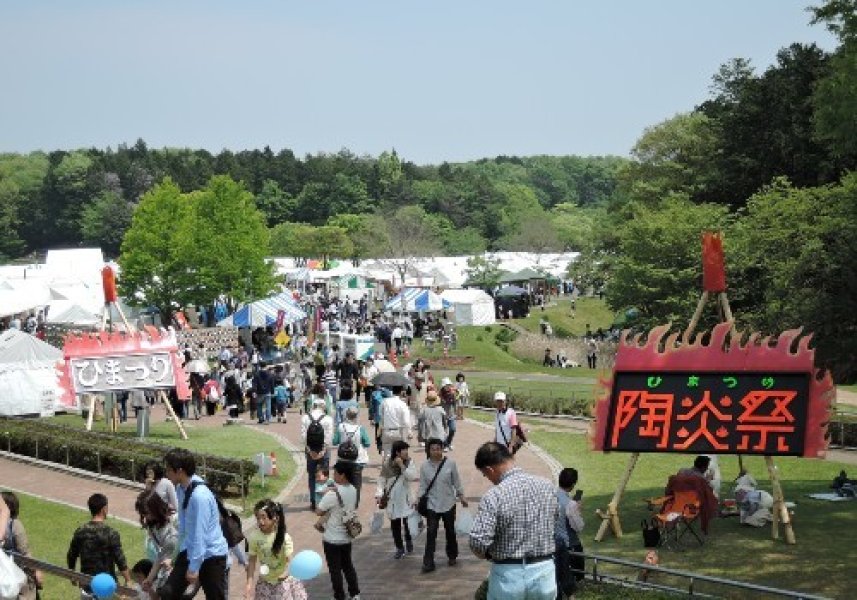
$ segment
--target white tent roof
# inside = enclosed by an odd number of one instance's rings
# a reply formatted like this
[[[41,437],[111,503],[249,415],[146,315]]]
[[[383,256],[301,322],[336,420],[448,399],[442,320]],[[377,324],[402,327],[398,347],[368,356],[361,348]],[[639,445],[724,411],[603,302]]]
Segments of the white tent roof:
[[[46,320],[50,323],[63,323],[81,325],[93,325],[99,323],[99,316],[76,303],[67,300],[65,301],[55,301],[51,303],[51,307]]]
[[[48,305],[52,299],[49,289],[42,280],[19,280],[10,282],[13,289],[0,290],[0,316],[8,316],[33,310]]]
[[[11,329],[0,334],[0,372],[18,369],[29,369],[49,366],[63,358],[63,351],[42,341],[31,335],[16,329]]]
[[[449,289],[441,292],[441,297],[451,303],[473,304],[482,303],[490,303],[493,307],[494,302],[490,295],[483,291],[478,289]]]

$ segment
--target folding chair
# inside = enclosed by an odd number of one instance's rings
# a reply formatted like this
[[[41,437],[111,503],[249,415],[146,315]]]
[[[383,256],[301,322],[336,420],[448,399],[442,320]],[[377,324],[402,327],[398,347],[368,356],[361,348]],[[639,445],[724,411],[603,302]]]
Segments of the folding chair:
[[[673,494],[662,498],[663,502],[659,512],[654,516],[661,531],[661,545],[669,548],[680,549],[682,544],[681,540],[689,532],[701,547],[704,543],[700,528],[701,523],[700,518],[702,501],[697,493],[693,491],[678,491]]]

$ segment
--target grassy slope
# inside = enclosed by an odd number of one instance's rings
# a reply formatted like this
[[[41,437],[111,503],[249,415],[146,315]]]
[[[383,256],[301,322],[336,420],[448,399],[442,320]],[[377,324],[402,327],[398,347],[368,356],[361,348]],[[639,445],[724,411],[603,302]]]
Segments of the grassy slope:
[[[235,458],[250,458],[261,451],[268,455],[272,451],[276,453],[280,475],[273,478],[266,478],[264,490],[258,477],[254,477],[251,481],[247,504],[249,511],[256,501],[274,494],[284,487],[295,472],[296,466],[289,453],[272,437],[242,426],[194,428],[192,420],[185,423],[189,439],[183,441],[174,423],[156,421],[151,422],[151,433],[148,440],[158,444],[187,448],[193,451]],[[50,419],[53,422],[69,426],[84,428],[85,420],[76,415],[61,415]],[[120,425],[120,435],[134,437],[136,432],[134,420],[130,418],[128,422]],[[100,431],[107,430],[104,422],[96,422],[94,429]],[[240,499],[230,501],[240,504]]]
[[[33,556],[57,565],[65,566],[68,545],[76,528],[90,519],[88,511],[75,509],[67,506],[50,502],[19,493],[20,507],[20,518],[27,531]],[[130,568],[138,560],[144,557],[144,537],[141,528],[130,525],[124,522],[108,518],[108,524],[119,532],[125,554]],[[73,587],[66,580],[52,576],[46,576],[45,587],[41,594],[42,600],[64,600],[77,597]]]
[[[781,474],[786,500],[796,503],[794,524],[798,544],[790,547],[781,541],[771,541],[771,527],[755,528],[741,526],[736,518],[715,519],[712,524],[712,532],[705,546],[681,552],[661,551],[662,566],[777,587],[821,594],[837,598],[846,598],[857,583],[857,572],[846,566],[857,562],[857,551],[850,536],[840,535],[857,529],[857,514],[854,503],[826,503],[807,498],[806,494],[826,491],[833,478],[842,469],[849,470],[849,464],[794,458],[783,458],[776,461]],[[649,515],[643,499],[661,495],[668,476],[693,461],[691,456],[666,454],[641,454],[620,507],[623,528],[626,534],[620,541],[609,536],[602,544],[591,541],[600,522],[594,511],[599,508],[605,509],[627,465],[629,454],[594,452],[588,447],[588,436],[556,430],[562,424],[551,421],[525,420],[532,442],[539,445],[565,466],[573,466],[580,471],[579,487],[585,491],[584,516],[587,521],[584,546],[588,552],[642,562],[645,552],[642,546],[638,523]],[[720,460],[725,497],[730,497],[732,479],[738,472],[737,456],[721,456]],[[758,481],[761,489],[770,489],[770,482],[762,457],[745,457],[745,465]],[[488,413],[469,411],[468,416],[484,422],[492,416]]]
[[[576,336],[585,335],[587,323],[593,332],[600,328],[607,329],[613,323],[614,315],[603,300],[593,297],[582,297],[577,299],[575,311],[572,315],[570,298],[562,297],[556,301],[556,305],[546,307],[544,311],[535,308],[527,318],[514,320],[514,322],[534,333],[540,333],[539,322],[542,317],[546,317],[555,331],[560,328]]]

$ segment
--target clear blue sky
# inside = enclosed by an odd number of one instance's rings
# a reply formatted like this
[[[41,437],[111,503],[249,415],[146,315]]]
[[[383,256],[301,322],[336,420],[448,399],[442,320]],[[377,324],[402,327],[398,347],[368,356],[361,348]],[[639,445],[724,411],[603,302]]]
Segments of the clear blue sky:
[[[793,42],[816,42],[829,51],[836,44],[821,26],[810,26],[806,6],[815,0],[526,0],[426,0],[419,2],[376,0],[0,0],[0,151],[48,150],[133,143],[141,136],[152,147],[175,146],[211,149],[289,148],[298,153],[335,152],[344,147],[358,154],[372,154],[395,147],[403,158],[423,164],[465,160],[501,154],[626,154],[643,130],[706,99],[711,76],[723,62],[737,56],[750,58],[759,71],[771,64],[778,49]]]

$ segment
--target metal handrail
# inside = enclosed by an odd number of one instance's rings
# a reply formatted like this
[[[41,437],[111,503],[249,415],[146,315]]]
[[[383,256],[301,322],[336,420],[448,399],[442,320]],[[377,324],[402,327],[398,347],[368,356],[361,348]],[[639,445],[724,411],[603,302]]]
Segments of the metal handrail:
[[[804,600],[830,600],[823,596],[788,590],[696,573],[630,561],[622,559],[587,553],[571,552],[569,554],[589,560],[592,565],[591,577],[593,581],[610,580],[635,586],[673,592],[690,596],[717,597],[695,591],[693,586],[698,582],[705,582],[717,585],[783,597]],[[625,579],[614,575],[598,573],[598,567],[599,562],[618,565],[638,570],[663,574],[688,579],[688,589],[634,580]]]

